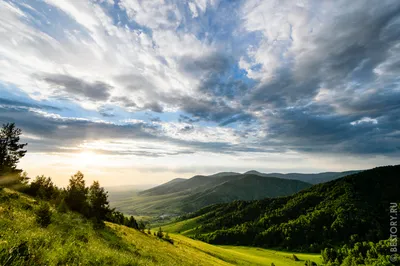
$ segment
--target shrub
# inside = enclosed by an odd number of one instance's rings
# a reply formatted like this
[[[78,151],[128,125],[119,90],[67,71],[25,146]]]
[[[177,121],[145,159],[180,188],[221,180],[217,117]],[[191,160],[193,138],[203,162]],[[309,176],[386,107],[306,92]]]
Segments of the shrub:
[[[47,227],[51,222],[51,217],[52,213],[48,204],[46,203],[42,203],[36,211],[36,222],[42,227]]]
[[[317,264],[315,262],[308,260],[305,262],[305,266],[317,266]]]

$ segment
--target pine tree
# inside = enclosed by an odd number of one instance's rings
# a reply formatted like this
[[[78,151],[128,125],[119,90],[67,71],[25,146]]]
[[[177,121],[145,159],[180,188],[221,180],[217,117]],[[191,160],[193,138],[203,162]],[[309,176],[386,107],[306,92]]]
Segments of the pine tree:
[[[111,211],[109,205],[107,192],[101,187],[98,181],[94,181],[92,185],[91,185],[89,189],[88,200],[90,212],[90,216],[95,218],[98,220],[105,220],[107,216],[107,214]]]
[[[69,181],[69,186],[67,187],[65,201],[70,210],[82,213],[83,214],[87,214],[87,210],[88,208],[86,200],[87,200],[87,194],[88,190],[85,186],[84,176],[79,170],[75,175],[71,176],[71,177]]]
[[[14,175],[18,178],[22,170],[17,169],[17,165],[20,159],[26,154],[26,150],[23,148],[28,144],[20,144],[20,136],[22,133],[21,129],[17,128],[14,123],[8,123],[3,125],[0,131],[0,177],[4,177],[10,175]]]

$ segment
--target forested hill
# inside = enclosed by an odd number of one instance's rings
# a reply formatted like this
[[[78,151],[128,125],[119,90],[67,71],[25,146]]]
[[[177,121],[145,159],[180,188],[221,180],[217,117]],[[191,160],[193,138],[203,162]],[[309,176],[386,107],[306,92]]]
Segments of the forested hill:
[[[250,245],[314,251],[319,251],[326,246],[334,246],[346,243],[366,240],[375,242],[382,239],[388,239],[389,207],[391,202],[400,203],[400,165],[376,168],[341,178],[327,183],[315,185],[292,196],[251,201],[237,201],[227,204],[220,204],[209,206],[182,219],[192,218],[190,234],[195,237],[210,243],[221,244]]]
[[[181,214],[196,211],[205,206],[218,203],[225,203],[237,200],[255,200],[267,197],[275,197],[291,195],[303,189],[310,187],[311,184],[297,180],[292,180],[248,174],[224,173],[211,176],[195,176],[189,179],[176,179],[157,187],[141,192],[139,195],[111,203],[119,210],[129,214],[150,215],[175,214]]]
[[[232,172],[222,172],[211,175],[196,175],[189,179],[179,178],[174,179],[168,182],[141,192],[138,195],[145,195],[149,196],[162,195],[170,193],[181,192],[187,190],[194,191],[198,191],[210,188],[223,182],[241,178],[242,177],[250,175],[255,175],[265,177],[272,177],[284,179],[300,180],[300,181],[312,184],[316,184],[330,181],[342,177],[360,172],[359,170],[340,172],[327,172],[306,174],[302,173],[289,173],[285,174],[279,173],[263,173],[253,170],[251,170],[243,174]]]

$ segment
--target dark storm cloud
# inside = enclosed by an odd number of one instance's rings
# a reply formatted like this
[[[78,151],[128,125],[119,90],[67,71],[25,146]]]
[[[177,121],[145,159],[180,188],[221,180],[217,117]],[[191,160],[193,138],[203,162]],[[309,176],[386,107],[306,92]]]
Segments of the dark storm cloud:
[[[221,123],[225,125],[238,121],[248,121],[252,118],[251,115],[243,113],[243,111],[239,108],[234,108],[225,103],[223,99],[216,98],[207,100],[208,99],[200,99],[190,98],[186,97],[181,99],[181,105],[182,110],[196,118],[202,119],[203,120],[216,122]]]
[[[321,85],[331,89],[342,89],[353,83],[360,83],[365,87],[377,78],[374,70],[381,64],[387,61],[391,61],[396,58],[393,63],[399,62],[399,55],[389,52],[399,45],[400,31],[400,1],[385,1],[378,6],[374,0],[367,3],[363,1],[356,1],[340,14],[334,17],[330,23],[324,23],[318,34],[310,35],[307,42],[315,49],[305,49],[301,53],[293,55],[296,64],[289,64],[277,70],[276,76],[272,81],[258,87],[252,96],[250,100],[262,103],[267,102],[277,105],[282,105],[292,104],[301,99],[309,99],[316,95]]]
[[[400,111],[396,111],[396,114],[389,113],[376,119],[360,117],[358,114],[349,115],[329,114],[321,115],[313,111],[313,106],[301,108],[293,108],[281,111],[274,116],[268,116],[270,125],[268,129],[269,134],[268,139],[278,139],[288,148],[301,151],[312,152],[334,152],[360,154],[400,154],[400,119],[399,120]],[[274,145],[266,142],[265,145]]]
[[[274,147],[273,139],[290,149],[311,152],[333,152],[357,154],[383,154],[400,155],[400,92],[399,88],[400,42],[400,1],[384,1],[377,5],[375,1],[354,1],[351,5],[335,16],[330,23],[324,23],[321,30],[309,36],[307,44],[301,53],[293,54],[293,62],[280,65],[274,77],[267,82],[258,85],[242,100],[242,104],[250,109],[263,111],[268,125],[264,130],[268,133],[268,139],[262,145]],[[320,102],[314,99],[322,87],[330,93]]]
[[[60,88],[65,92],[73,96],[82,96],[91,100],[96,101],[106,101],[110,96],[110,92],[113,87],[103,82],[99,81],[93,82],[91,83],[78,78],[66,75],[56,74],[48,74],[41,77],[41,78],[48,83],[56,86]]]

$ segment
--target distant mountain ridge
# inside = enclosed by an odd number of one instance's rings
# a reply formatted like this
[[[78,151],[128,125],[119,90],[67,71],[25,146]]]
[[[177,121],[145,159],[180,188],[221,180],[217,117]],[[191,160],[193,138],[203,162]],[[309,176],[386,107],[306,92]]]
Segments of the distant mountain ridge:
[[[198,175],[188,179],[177,178],[159,186],[143,191],[137,193],[129,198],[121,199],[117,202],[112,202],[112,206],[126,213],[137,215],[176,215],[195,211],[210,204],[230,202],[236,200],[254,200],[269,197],[277,197],[290,195],[311,186],[309,183],[298,180],[285,179],[273,177],[268,177],[251,174],[243,174],[231,172],[222,172],[210,176]]]
[[[290,173],[286,174],[278,173],[262,173],[252,170],[243,174],[234,172],[222,172],[210,175],[196,175],[188,179],[182,178],[176,178],[158,186],[146,190],[134,192],[130,194],[126,193],[120,197],[112,195],[111,199],[117,199],[111,201],[112,206],[125,213],[137,215],[176,215],[195,211],[210,204],[231,202],[235,200],[256,200],[271,197],[269,198],[291,195],[314,184],[322,183],[348,175],[360,172],[361,171],[328,172],[312,174]]]
[[[244,174],[254,174],[267,177],[275,177],[287,179],[292,179],[299,180],[313,184],[317,184],[326,182],[343,177],[349,175],[357,173],[363,171],[361,170],[355,170],[340,172],[330,172],[314,173],[310,174],[296,173],[289,173],[285,174],[279,173],[261,173],[257,171],[253,170],[247,172]]]
[[[161,195],[169,193],[181,192],[188,189],[196,191],[199,191],[203,189],[208,189],[210,186],[218,184],[222,181],[226,181],[230,180],[234,177],[239,178],[244,175],[255,175],[265,177],[272,177],[284,179],[298,180],[312,184],[324,183],[341,177],[361,172],[360,170],[356,170],[340,172],[327,172],[307,174],[299,173],[289,173],[285,174],[279,173],[262,173],[254,170],[250,170],[242,174],[234,172],[222,172],[210,175],[197,175],[187,179],[183,178],[176,178],[168,182],[152,188],[139,192],[139,195]],[[224,178],[222,179],[210,179],[212,178]],[[198,188],[195,186],[202,186]]]

